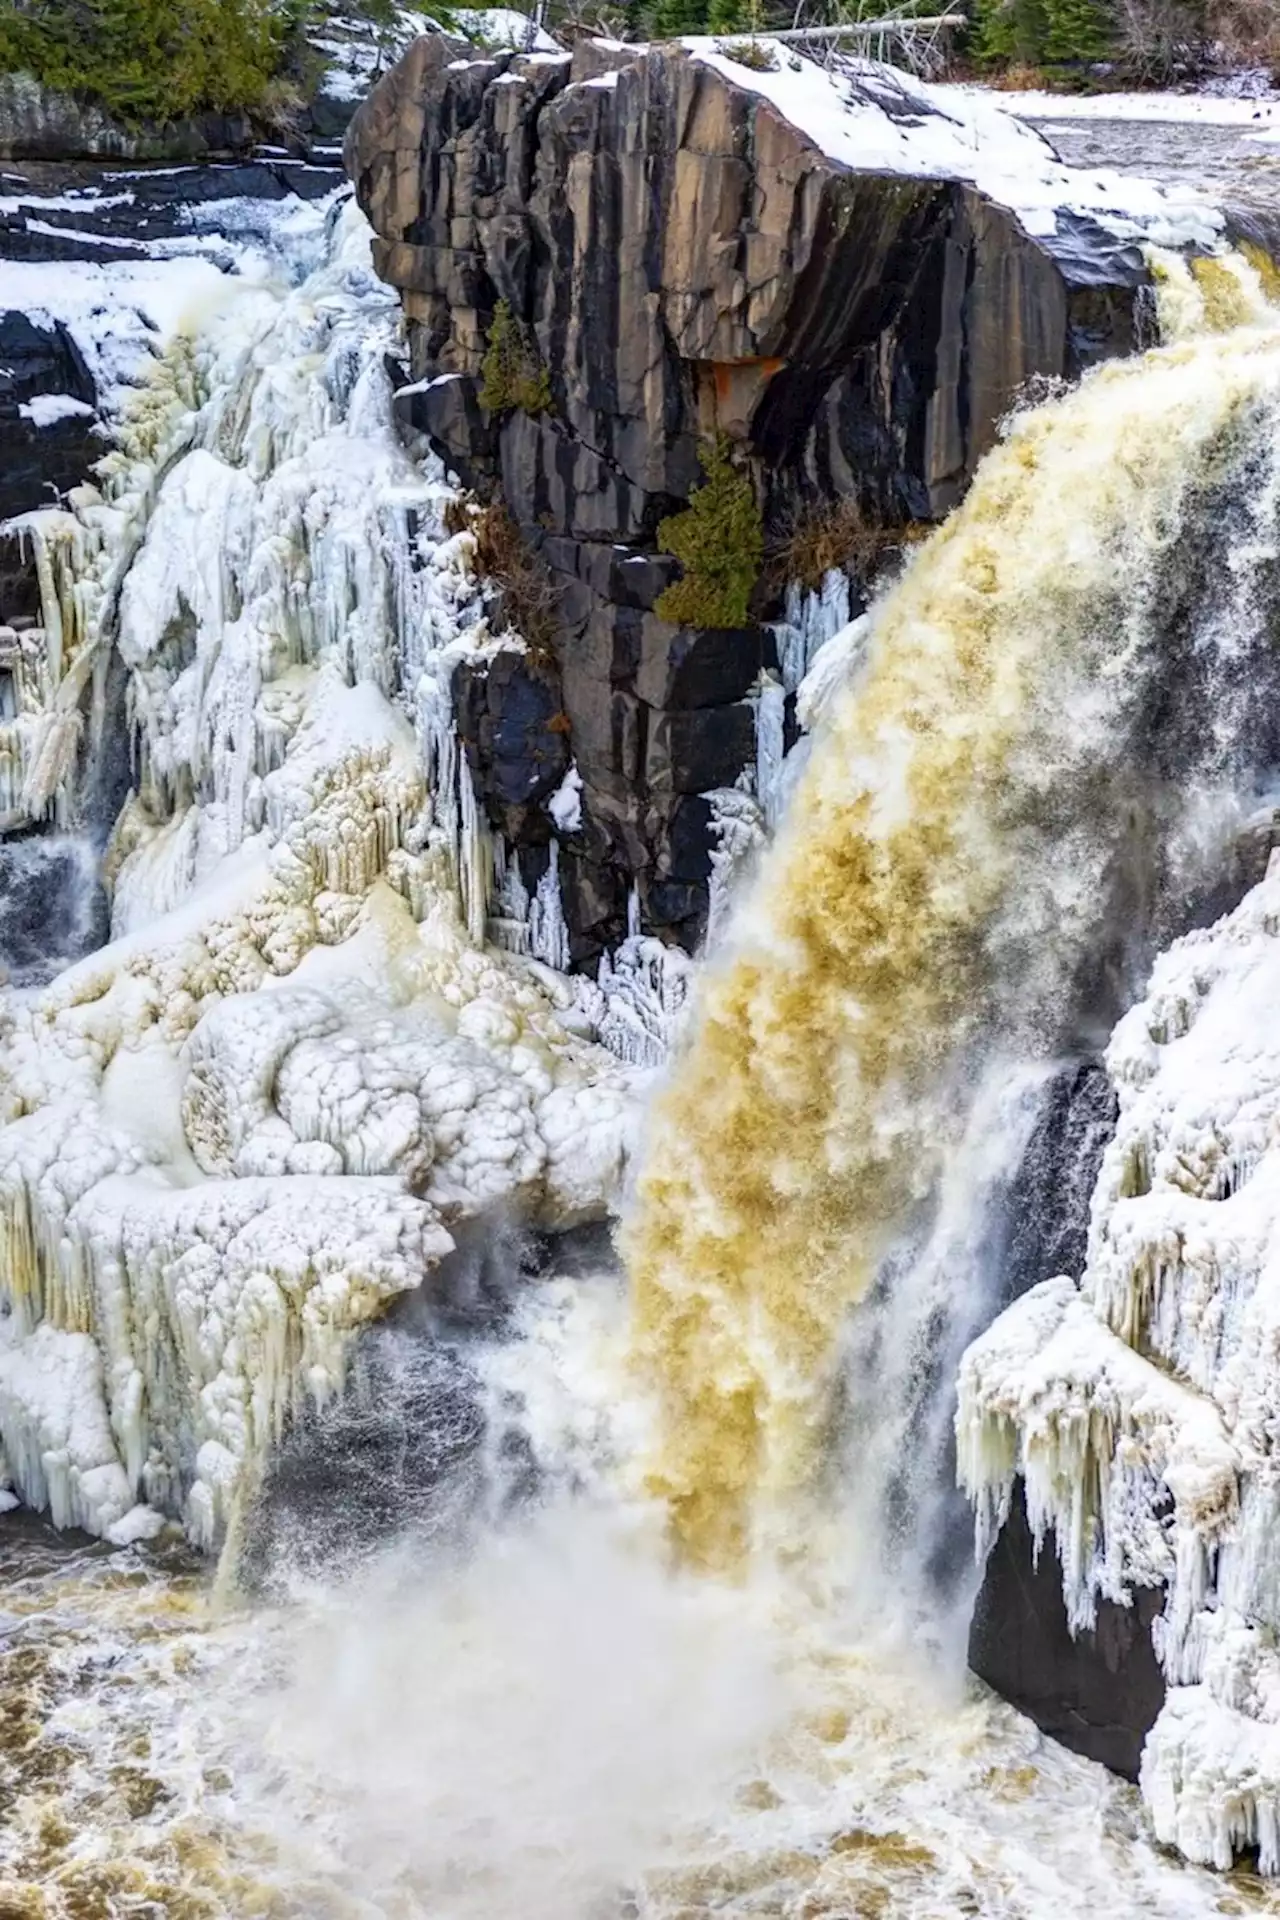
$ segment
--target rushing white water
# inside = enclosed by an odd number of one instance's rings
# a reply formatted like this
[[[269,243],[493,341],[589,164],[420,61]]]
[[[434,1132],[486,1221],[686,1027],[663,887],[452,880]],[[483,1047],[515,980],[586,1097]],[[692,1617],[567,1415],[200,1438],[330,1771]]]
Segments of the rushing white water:
[[[1223,1881],[1173,1864],[1151,1846],[1134,1792],[1043,1740],[1021,1717],[926,1658],[886,1618],[878,1636],[852,1632],[838,1583],[811,1590],[777,1577],[733,1586],[670,1572],[659,1546],[660,1515],[619,1488],[618,1463],[635,1453],[645,1413],[625,1384],[626,1303],[617,1276],[593,1272],[532,1285],[505,1339],[468,1348],[494,1438],[521,1433],[541,1490],[502,1520],[491,1510],[459,1540],[426,1527],[343,1571],[340,1557],[275,1601],[219,1612],[202,1578],[167,1547],[102,1558],[0,1521],[7,1612],[0,1647],[0,1790],[12,1795],[0,1835],[0,1891],[14,1914],[150,1911],[208,1916],[323,1916],[325,1920],[585,1920],[601,1915],[872,1914],[908,1920],[1042,1920],[1083,1909],[1129,1919],[1276,1910],[1257,1881]]]

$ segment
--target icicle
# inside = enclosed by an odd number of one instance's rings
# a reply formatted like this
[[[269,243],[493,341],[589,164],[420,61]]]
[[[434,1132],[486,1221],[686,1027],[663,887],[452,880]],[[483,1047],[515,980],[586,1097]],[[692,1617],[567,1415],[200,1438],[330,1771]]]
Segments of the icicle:
[[[851,618],[852,590],[849,578],[842,570],[831,570],[825,576],[817,592],[793,583],[787,589],[784,619],[772,627],[777,649],[782,686],[786,694],[794,694],[811,669],[817,653]]]
[[[716,790],[708,795],[712,810],[710,827],[715,843],[712,851],[706,948],[709,953],[717,949],[728,927],[737,890],[767,840],[765,818],[754,796],[734,788]]]
[[[529,911],[529,948],[534,957],[560,972],[567,972],[571,963],[569,932],[564,916],[560,891],[558,842],[552,838],[548,868],[540,880]]]
[[[488,922],[488,939],[508,953],[527,954],[531,951],[530,938],[531,901],[522,880],[518,860],[513,856],[509,857],[502,836],[495,836],[493,853],[494,863],[494,911]]]
[[[757,685],[754,696],[756,711],[756,799],[767,831],[773,832],[781,813],[783,767],[785,758],[784,729],[786,695],[782,683],[770,673],[763,673]]]

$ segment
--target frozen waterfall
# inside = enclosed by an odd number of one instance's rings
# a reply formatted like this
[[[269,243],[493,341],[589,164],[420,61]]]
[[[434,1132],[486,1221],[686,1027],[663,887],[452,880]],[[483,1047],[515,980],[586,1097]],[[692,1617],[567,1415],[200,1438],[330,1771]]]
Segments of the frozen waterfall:
[[[21,524],[39,570],[42,620],[0,646],[0,814],[25,831],[0,866],[0,907],[20,930],[25,863],[69,863],[63,971],[20,961],[0,1003],[0,1495],[125,1548],[174,1531],[274,1576],[286,1605],[222,1627],[241,1811],[220,1805],[204,1837],[214,1853],[269,1808],[285,1881],[322,1826],[355,1901],[438,1898],[443,1912],[577,1914],[623,1887],[632,1913],[717,1911],[742,1882],[778,1913],[864,1911],[896,1873],[947,1911],[977,1911],[958,1831],[979,1804],[1004,1872],[1007,1808],[1044,1777],[1060,1795],[1057,1889],[1098,1785],[1001,1709],[965,1696],[959,1646],[983,1553],[1020,1496],[1037,1542],[1055,1537],[1072,1628],[1155,1587],[1168,1700],[1147,1746],[1142,1784],[1158,1840],[1219,1867],[1247,1846],[1280,1871],[1280,1678],[1272,1458],[1277,1406],[1280,869],[1270,865],[1280,779],[1280,325],[1249,257],[1150,260],[1166,343],[1012,415],[965,502],[858,616],[844,575],[787,594],[771,669],[754,684],[755,764],[705,800],[712,841],[708,951],[698,963],[642,931],[638,901],[594,979],[573,974],[558,838],[531,882],[478,804],[453,686],[525,646],[500,619],[456,485],[392,410],[404,366],[399,304],[373,274],[364,220],[335,204],[322,256],[206,303],[134,398],[96,483]],[[525,1272],[504,1235],[559,1236],[621,1216],[629,1296],[613,1263]],[[81,828],[111,722],[128,757],[128,790],[101,858]],[[1125,1855],[1134,1912],[1168,1885],[1145,1841]],[[556,831],[580,826],[584,780],[572,762],[545,810]],[[854,1822],[854,1782],[895,1811],[872,1830]],[[920,1788],[931,1740],[946,1755],[947,1797]],[[512,1285],[489,1313],[483,1268],[490,1248]],[[206,1707],[184,1698],[179,1775]],[[423,1814],[415,1766],[447,1784]]]
[[[495,852],[475,805],[448,698],[453,665],[521,642],[491,629],[470,535],[442,525],[453,492],[432,456],[405,451],[390,418],[399,309],[370,271],[367,227],[351,206],[336,212],[326,259],[300,280],[246,284],[173,344],[130,416],[98,488],[82,487],[63,512],[28,516],[44,593],[41,663],[12,724],[12,786],[30,812],[75,817],[84,690],[101,716],[108,659],[122,660],[134,782],[105,854],[113,939],[40,990],[12,994],[4,1009],[0,1201],[5,1316],[0,1325],[0,1417],[5,1483],[63,1523],[130,1538],[176,1514],[199,1542],[221,1539],[243,1486],[296,1412],[341,1391],[351,1334],[401,1292],[424,1285],[462,1216],[511,1203],[548,1227],[593,1217],[616,1192],[627,1149],[629,1070],[591,1038],[610,1010],[597,988],[594,1024],[575,987],[545,966],[551,894],[530,904],[530,959],[483,946]]]

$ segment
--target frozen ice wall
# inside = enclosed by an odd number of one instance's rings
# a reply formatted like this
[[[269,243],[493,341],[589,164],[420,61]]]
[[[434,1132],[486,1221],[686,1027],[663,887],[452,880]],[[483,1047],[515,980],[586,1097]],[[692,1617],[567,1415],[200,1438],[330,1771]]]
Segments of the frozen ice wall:
[[[502,1204],[549,1228],[596,1216],[616,1190],[625,1158],[629,1070],[593,1039],[609,1010],[559,977],[558,894],[527,903],[523,953],[485,946],[496,857],[454,729],[449,679],[456,661],[523,643],[491,628],[469,533],[444,531],[451,490],[435,460],[401,443],[390,419],[399,309],[370,271],[367,229],[351,207],[336,213],[327,259],[296,286],[269,279],[233,286],[171,350],[129,416],[97,487],[80,489],[62,513],[29,517],[45,594],[41,684],[12,780],[74,808],[77,739],[100,715],[108,660],[124,662],[134,784],[106,855],[113,939],[39,991],[11,991],[0,1010],[1,1416],[4,1483],[59,1520],[122,1539],[176,1514],[201,1543],[219,1539],[268,1447],[300,1408],[341,1391],[349,1336],[402,1292],[425,1285],[459,1218]]]

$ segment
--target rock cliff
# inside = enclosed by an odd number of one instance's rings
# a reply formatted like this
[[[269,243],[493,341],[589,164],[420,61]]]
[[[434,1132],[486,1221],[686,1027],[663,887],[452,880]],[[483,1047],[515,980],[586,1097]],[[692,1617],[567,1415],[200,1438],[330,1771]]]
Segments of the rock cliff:
[[[347,135],[346,165],[377,235],[376,266],[402,294],[415,376],[398,400],[403,424],[424,434],[481,499],[501,498],[553,580],[559,605],[555,657],[568,748],[585,782],[581,826],[566,839],[560,864],[577,960],[620,937],[633,884],[646,926],[691,947],[704,929],[713,832],[706,794],[733,785],[756,754],[755,686],[778,661],[768,625],[716,633],[675,628],[655,608],[677,566],[657,549],[657,529],[699,482],[699,444],[725,433],[753,476],[768,532],[781,541],[829,502],[852,501],[880,534],[942,517],[956,503],[1010,404],[1029,381],[1071,375],[1098,357],[1131,349],[1141,320],[1142,255],[1087,212],[1029,222],[964,180],[835,159],[769,96],[768,84],[832,90],[820,69],[775,53],[776,75],[671,45],[646,50],[587,43],[569,55],[481,56],[439,35],[420,39],[370,93]],[[486,339],[504,301],[549,380],[549,405],[487,413],[480,398]],[[913,141],[955,128],[915,90],[875,76],[842,84],[849,117],[864,109],[898,136],[909,167]],[[473,760],[499,825],[483,742],[472,735]],[[548,831],[544,818],[515,836],[527,861]],[[762,622],[778,611],[764,585],[753,606]]]

